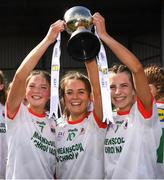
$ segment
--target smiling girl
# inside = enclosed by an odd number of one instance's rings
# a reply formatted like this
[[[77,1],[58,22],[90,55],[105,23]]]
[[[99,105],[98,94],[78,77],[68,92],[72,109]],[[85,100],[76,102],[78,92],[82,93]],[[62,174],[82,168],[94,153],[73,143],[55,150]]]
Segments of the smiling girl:
[[[93,22],[97,28],[97,32],[100,38],[110,49],[116,56],[124,65],[119,65],[113,66],[110,70],[110,74],[109,81],[110,79],[111,96],[112,102],[115,107],[116,111],[114,115],[114,122],[109,123],[107,133],[105,140],[105,145],[104,149],[105,155],[105,178],[110,179],[114,178],[119,179],[126,178],[124,179],[157,178],[156,165],[156,150],[159,144],[160,137],[161,133],[161,129],[159,123],[156,105],[150,91],[147,79],[145,75],[144,70],[141,64],[135,55],[132,53],[125,47],[114,39],[106,32],[105,21],[103,17],[99,13],[95,13],[93,17]]]
[[[7,132],[7,139],[8,151],[6,179],[54,179],[56,162],[55,157],[55,141],[54,143],[55,135],[55,122],[53,118],[49,119],[46,115],[46,103],[48,102],[50,95],[50,76],[47,72],[36,70],[32,71],[35,67],[48,47],[56,40],[58,33],[64,30],[64,25],[63,21],[59,20],[50,26],[49,30],[46,36],[27,56],[23,61],[17,71],[14,77],[8,94],[6,106]],[[24,104],[24,97],[26,97],[28,104],[26,107]]]
[[[57,160],[56,171],[56,177],[60,179],[104,179],[104,153],[103,155],[104,140],[106,132],[106,123],[101,122],[103,118],[102,109],[101,94],[100,89],[98,73],[98,69],[95,59],[92,60],[85,63],[88,72],[89,80],[85,75],[78,72],[70,72],[65,75],[62,79],[60,83],[60,90],[61,100],[63,103],[62,105],[64,109],[64,116],[58,119],[58,124],[56,132]],[[93,100],[93,111],[89,111],[88,107],[89,107]]]

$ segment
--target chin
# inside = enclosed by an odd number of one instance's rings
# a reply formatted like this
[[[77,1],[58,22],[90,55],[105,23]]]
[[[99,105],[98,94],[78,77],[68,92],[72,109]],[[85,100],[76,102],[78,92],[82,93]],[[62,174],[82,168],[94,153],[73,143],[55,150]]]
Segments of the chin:
[[[126,111],[126,106],[115,106],[117,110],[122,111]]]

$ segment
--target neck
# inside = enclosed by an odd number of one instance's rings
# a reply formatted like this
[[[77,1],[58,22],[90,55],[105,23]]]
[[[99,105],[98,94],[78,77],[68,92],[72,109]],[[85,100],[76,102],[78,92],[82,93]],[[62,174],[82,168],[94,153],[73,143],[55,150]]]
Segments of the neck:
[[[164,102],[164,97],[162,97],[157,100],[155,101],[160,102]]]
[[[68,119],[70,121],[77,121],[83,119],[87,114],[85,111],[84,113],[79,115],[73,114],[70,115]]]
[[[29,105],[28,104],[28,109],[35,114],[40,114],[41,115],[45,114],[45,110],[42,108],[36,108]]]

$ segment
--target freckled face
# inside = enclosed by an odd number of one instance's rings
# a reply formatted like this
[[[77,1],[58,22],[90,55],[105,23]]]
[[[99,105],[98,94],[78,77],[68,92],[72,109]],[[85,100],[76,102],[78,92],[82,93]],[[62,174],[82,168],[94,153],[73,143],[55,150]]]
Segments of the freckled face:
[[[76,117],[78,119],[82,118],[85,114],[87,111],[88,104],[90,100],[90,97],[88,93],[84,83],[81,80],[71,79],[69,80],[68,80],[65,86],[65,93],[64,98],[66,107],[72,117]]]
[[[124,72],[115,74],[116,73],[111,72],[110,75],[110,79],[109,77],[110,82],[111,96],[112,102],[118,111],[126,111],[130,110],[130,109],[134,102],[135,98],[135,92],[132,86],[132,84],[127,73]]]
[[[50,95],[50,86],[48,82],[46,80],[42,75],[36,75],[32,77],[31,78],[28,83],[26,89],[26,98],[29,103],[31,109],[37,109],[44,110],[46,104],[49,99]]]

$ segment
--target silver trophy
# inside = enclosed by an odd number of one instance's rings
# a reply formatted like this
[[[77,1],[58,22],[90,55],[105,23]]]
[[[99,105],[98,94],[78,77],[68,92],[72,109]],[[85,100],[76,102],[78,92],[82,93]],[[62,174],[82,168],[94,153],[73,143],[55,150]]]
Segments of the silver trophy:
[[[89,9],[86,8],[82,6],[75,6],[69,9],[68,9],[64,15],[64,20],[66,23],[66,30],[71,36],[68,42],[67,47],[68,52],[71,57],[76,60],[83,61],[91,60],[92,59],[98,55],[100,48],[100,42],[98,38],[91,31],[93,27],[92,20],[92,16]]]

